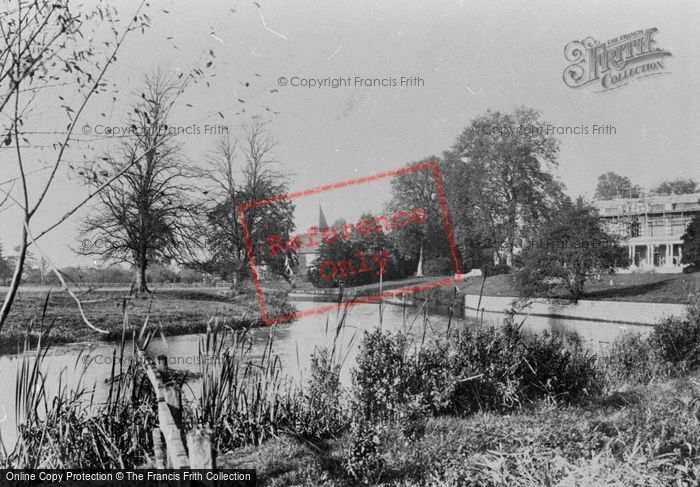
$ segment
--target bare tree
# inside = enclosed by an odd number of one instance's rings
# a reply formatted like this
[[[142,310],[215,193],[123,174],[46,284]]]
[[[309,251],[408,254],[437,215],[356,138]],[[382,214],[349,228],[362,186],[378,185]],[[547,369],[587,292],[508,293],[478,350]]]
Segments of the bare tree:
[[[67,212],[62,218],[33,235],[30,229],[32,219],[41,207],[60,170],[65,164],[64,158],[74,136],[76,125],[91,97],[107,88],[104,78],[110,66],[115,62],[117,53],[128,33],[148,25],[148,18],[142,11],[145,1],[140,4],[123,29],[119,29],[115,10],[106,2],[99,2],[92,11],[79,6],[77,12],[70,9],[69,0],[1,0],[3,7],[0,17],[0,116],[2,149],[9,149],[13,151],[17,165],[20,195],[13,195],[14,184],[9,190],[1,187],[2,203],[18,207],[22,213],[22,224],[19,251],[9,291],[5,296],[0,314],[0,330],[6,321],[12,307],[23,273],[28,246],[67,219],[102,189],[119,177],[118,173],[103,181],[99,187]],[[30,184],[30,175],[37,173],[28,169],[28,164],[35,161],[24,153],[32,146],[26,126],[34,107],[42,100],[39,95],[59,86],[77,88],[77,103],[62,105],[67,120],[61,122],[55,133],[59,140],[53,143],[54,159],[40,170],[48,171],[48,177],[34,185]],[[84,39],[86,33],[93,34],[100,27],[107,34],[97,50],[98,41]],[[39,188],[32,202],[29,189]]]
[[[216,198],[208,213],[207,249],[210,253],[200,267],[204,270],[221,274],[232,280],[235,288],[247,272],[246,242],[243,234],[237,209],[241,204],[272,199],[287,194],[288,177],[275,169],[276,161],[273,155],[275,144],[263,123],[257,121],[244,128],[243,142],[226,137],[220,142],[210,161],[213,171],[209,174],[216,186]],[[263,250],[266,236],[273,235],[285,236],[294,229],[293,218],[294,207],[290,200],[283,199],[250,208],[245,213],[247,226],[250,231],[256,262],[269,265],[273,271],[283,271],[284,256],[273,256]],[[241,167],[236,167],[237,159],[241,159]]]
[[[176,140],[176,134],[167,123],[169,112],[180,90],[173,78],[160,72],[146,77],[146,88],[134,108],[131,123],[132,134],[123,141],[118,155],[106,157],[101,170],[108,173],[121,172],[123,177],[101,192],[95,214],[86,219],[82,231],[106,242],[105,247],[81,249],[80,254],[97,255],[111,262],[130,262],[136,269],[136,292],[147,292],[146,271],[150,263],[168,263],[172,260],[182,261],[192,247],[194,224],[197,220],[198,206],[189,197],[198,191],[192,181],[198,174],[188,166],[181,153],[181,147]],[[99,181],[88,174],[87,183],[93,186],[99,185]]]

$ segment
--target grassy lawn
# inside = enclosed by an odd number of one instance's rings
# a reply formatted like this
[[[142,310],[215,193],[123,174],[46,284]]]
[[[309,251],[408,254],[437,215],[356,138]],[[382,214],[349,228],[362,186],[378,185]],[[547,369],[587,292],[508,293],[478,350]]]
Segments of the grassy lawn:
[[[666,274],[644,273],[603,275],[599,281],[591,280],[586,283],[585,290],[586,295],[584,299],[651,302],[688,303],[692,295],[697,295],[700,290],[700,272],[688,274]],[[510,275],[498,275],[487,278],[484,288],[484,295],[491,296],[517,296],[517,292],[513,287]],[[458,284],[459,290],[467,294],[479,294],[482,283],[482,278],[477,277],[467,279],[464,283]]]
[[[35,339],[41,331],[53,326],[50,335],[54,343],[61,343],[100,340],[115,340],[121,338],[125,297],[129,323],[127,336],[131,336],[131,330],[139,330],[145,319],[149,316],[149,326],[159,327],[166,336],[204,332],[211,317],[219,317],[233,325],[259,324],[260,319],[259,308],[253,289],[245,289],[235,296],[230,290],[223,288],[215,290],[180,289],[163,289],[144,297],[129,297],[128,291],[95,290],[80,296],[85,314],[92,324],[109,331],[106,335],[92,330],[83,323],[76,303],[67,293],[59,292],[50,294],[46,314],[42,317],[44,304],[48,293],[34,291],[30,288],[21,288],[6,326],[0,332],[0,353],[13,352],[22,346],[27,331],[31,325],[30,337]],[[266,306],[276,313],[290,312],[280,290],[267,291]]]
[[[602,275],[599,280],[590,280],[586,282],[584,299],[601,300],[676,303],[689,303],[691,297],[700,293],[700,272],[686,274],[643,273]],[[512,283],[511,275],[498,275],[487,278],[483,290],[484,296],[517,296],[518,294]],[[446,279],[453,276],[433,276],[431,277],[405,279],[400,281],[386,281],[382,289],[386,290],[416,286],[439,280]],[[457,285],[458,289],[465,294],[479,294],[481,290],[482,277],[472,277]],[[348,288],[363,295],[380,292],[378,283]],[[318,290],[309,282],[300,281],[293,291]],[[446,288],[451,294],[455,287],[451,285]],[[329,289],[330,292],[338,289]]]
[[[407,440],[397,427],[387,427],[379,440],[385,467],[368,480],[368,485],[423,486],[525,486],[558,485],[596,486],[605,485],[636,486],[696,485],[698,472],[696,448],[700,445],[700,422],[697,403],[700,398],[697,376],[647,386],[627,387],[590,402],[574,406],[558,407],[540,403],[508,415],[481,413],[465,418],[444,416],[430,419],[423,438],[412,441]],[[257,468],[260,486],[315,485],[331,486],[355,485],[342,475],[342,460],[348,456],[349,442],[347,437],[315,443],[284,436],[257,447],[244,447],[222,455],[217,459],[220,467]],[[682,476],[691,483],[673,483]]]

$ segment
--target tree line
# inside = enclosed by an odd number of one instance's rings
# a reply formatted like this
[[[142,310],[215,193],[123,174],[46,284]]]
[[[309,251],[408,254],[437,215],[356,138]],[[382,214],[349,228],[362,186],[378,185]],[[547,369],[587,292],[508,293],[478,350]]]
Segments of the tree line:
[[[572,198],[564,193],[565,186],[553,175],[558,163],[559,142],[545,130],[537,130],[547,125],[538,111],[518,106],[510,113],[488,111],[477,117],[457,136],[453,145],[440,156],[432,156],[410,163],[407,167],[433,162],[438,165],[445,192],[460,268],[481,270],[484,276],[511,272],[517,289],[524,295],[544,295],[563,291],[575,300],[582,296],[585,282],[591,275],[629,266],[627,249],[619,244],[624,236],[611,233],[604,226],[591,202],[582,197]],[[441,217],[434,179],[428,172],[414,171],[393,177],[391,196],[384,209],[391,211],[414,207],[424,208],[429,216],[424,225],[387,233],[380,247],[386,250],[393,267],[387,270],[385,278],[404,278],[422,271],[428,275],[448,275],[454,272],[446,229]],[[321,278],[320,265],[329,260],[357,262],[357,255],[371,253],[376,243],[356,240],[324,245],[309,275],[317,285],[335,285]],[[596,199],[608,199],[621,196],[636,197],[642,191],[627,178],[609,172],[600,176],[596,190]],[[697,192],[698,186],[695,180],[680,178],[660,184],[653,190],[655,194],[681,194]],[[684,236],[684,263],[695,263],[698,252],[690,241],[698,223],[697,217]],[[376,274],[350,275],[338,280],[350,285],[378,281]],[[482,130],[483,127],[511,128],[511,130]],[[536,130],[518,131],[517,127],[534,127]]]
[[[94,256],[107,265],[131,263],[137,292],[148,293],[148,269],[178,263],[182,268],[219,277],[238,285],[249,273],[244,225],[249,229],[251,247],[261,266],[273,274],[288,275],[289,264],[297,258],[294,254],[272,255],[264,253],[266,235],[289,236],[294,230],[294,204],[280,196],[287,193],[290,181],[275,156],[277,147],[265,123],[256,118],[231,136],[223,137],[201,165],[187,160],[177,135],[168,128],[171,111],[188,85],[206,78],[215,58],[212,50],[205,54],[205,66],[174,74],[160,70],[146,76],[142,88],[135,91],[125,124],[132,129],[115,149],[78,161],[67,157],[76,143],[75,128],[91,97],[111,92],[105,76],[127,36],[149,27],[148,5],[144,2],[121,24],[115,8],[103,2],[88,10],[73,11],[66,0],[28,2],[17,0],[15,9],[0,14],[5,29],[0,37],[0,101],[2,149],[13,150],[18,177],[0,183],[0,209],[18,208],[22,217],[17,254],[11,259],[0,256],[0,276],[11,280],[0,311],[0,327],[6,322],[21,282],[36,270],[42,282],[56,278],[69,293],[68,275],[46,259],[37,242],[89,204],[95,205],[80,227],[81,234],[110,245],[79,248],[77,253]],[[485,273],[505,272],[534,259],[526,259],[528,248],[522,242],[546,240],[551,234],[574,241],[576,225],[562,234],[562,215],[593,221],[591,205],[565,196],[563,184],[552,174],[558,163],[559,142],[544,130],[546,124],[536,110],[520,107],[509,113],[488,111],[472,120],[443,154],[408,163],[414,165],[430,161],[438,164],[455,239],[457,258],[463,269],[482,268]],[[434,180],[428,173],[417,171],[395,176],[386,212],[414,207],[427,211],[426,223],[321,249],[321,253],[334,259],[345,254],[387,254],[383,278],[407,277],[419,270],[428,274],[449,274],[454,269]],[[35,171],[29,171],[26,150],[35,146],[36,133],[27,128],[37,119],[30,117],[43,95],[57,98],[66,120],[56,119],[53,159]],[[43,228],[36,228],[36,217],[59,176],[79,177],[89,189],[88,194]],[[599,197],[635,192],[634,186],[607,174]],[[698,189],[693,181],[670,181],[657,188],[658,192],[684,192]],[[243,203],[271,199],[271,204],[254,206],[245,211],[243,226],[236,209]],[[601,266],[612,265],[608,257],[619,260],[619,252],[610,252],[604,260],[599,254],[587,260]],[[350,285],[378,279],[377,272],[357,273]],[[574,267],[565,255],[557,257],[566,273]],[[513,130],[483,130],[496,125]]]

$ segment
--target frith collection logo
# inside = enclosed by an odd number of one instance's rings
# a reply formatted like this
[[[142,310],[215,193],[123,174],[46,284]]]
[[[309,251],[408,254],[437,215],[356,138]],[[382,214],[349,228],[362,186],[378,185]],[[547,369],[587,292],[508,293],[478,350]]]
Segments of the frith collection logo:
[[[591,37],[586,38],[581,41],[572,41],[565,46],[564,52],[566,60],[572,63],[564,70],[563,77],[565,84],[572,88],[578,88],[597,82],[601,88],[598,92],[608,91],[626,86],[632,82],[647,77],[666,73],[665,56],[671,56],[670,52],[657,46],[654,37],[658,30],[657,28],[649,28],[623,35],[605,42],[599,42]]]

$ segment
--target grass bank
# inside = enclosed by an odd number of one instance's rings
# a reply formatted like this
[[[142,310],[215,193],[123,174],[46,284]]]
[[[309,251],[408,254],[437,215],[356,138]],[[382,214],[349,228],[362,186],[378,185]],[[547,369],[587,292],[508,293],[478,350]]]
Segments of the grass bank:
[[[232,325],[247,326],[260,324],[259,308],[253,289],[247,288],[235,294],[227,289],[208,290],[186,289],[169,289],[159,290],[143,297],[129,296],[129,291],[94,290],[79,295],[86,316],[94,326],[108,330],[109,334],[102,334],[88,328],[83,322],[75,301],[66,293],[35,292],[28,288],[22,288],[17,297],[7,323],[0,332],[0,353],[21,352],[26,335],[33,344],[43,330],[51,326],[51,339],[54,344],[99,340],[114,341],[121,337],[124,306],[128,312],[130,324],[127,330],[128,336],[142,325],[147,316],[150,324],[160,330],[167,336],[205,332],[210,318],[217,317]],[[286,302],[284,290],[269,288],[266,292],[266,305],[270,313],[285,314],[293,311]]]
[[[685,274],[638,273],[622,274],[602,274],[599,279],[591,278],[585,284],[583,299],[641,302],[676,303],[687,304],[700,293],[700,272]],[[483,287],[483,295],[490,296],[518,297],[518,292],[512,283],[512,275],[505,274],[487,277]],[[440,276],[406,279],[399,281],[388,281],[384,283],[383,290],[412,287],[447,278],[452,276]],[[455,285],[461,293],[478,295],[482,290],[482,277],[472,277]],[[345,289],[354,291],[362,295],[375,294],[379,292],[379,284],[369,284]],[[453,294],[455,286],[450,285],[443,288],[436,288],[427,294]],[[297,291],[317,290],[308,282],[297,285]],[[562,295],[561,298],[568,299],[568,295]]]
[[[605,485],[632,486],[696,485],[700,481],[697,452],[700,442],[700,425],[698,406],[700,396],[697,375],[643,386],[626,386],[578,405],[559,406],[542,402],[508,414],[481,412],[469,417],[442,416],[428,419],[423,437],[413,441],[408,440],[398,427],[388,427],[380,431],[377,439],[382,468],[364,481],[368,485],[425,486],[539,486],[570,485],[595,487]],[[353,435],[345,434],[339,438],[323,441],[302,441],[288,435],[269,441],[258,447],[245,447],[227,453],[219,459],[220,466],[257,469],[260,486],[340,486],[357,485],[343,477],[343,466],[353,446]]]
[[[583,299],[643,302],[676,303],[684,304],[691,302],[693,296],[697,296],[700,292],[700,272],[686,274],[634,273],[626,274],[604,274],[598,279],[589,279],[585,285]],[[511,275],[496,275],[487,278],[483,290],[485,296],[518,296],[518,291],[514,288]],[[466,294],[479,294],[482,286],[482,277],[473,277],[458,285],[459,290]]]
[[[338,384],[329,379],[335,369],[322,359],[308,386],[315,393],[297,398],[303,403],[313,396],[317,415],[304,417],[304,428],[295,428],[295,417],[280,415],[282,428],[257,445],[221,444],[220,467],[256,468],[261,486],[344,486],[365,485],[388,486],[552,486],[556,485],[689,486],[700,483],[700,307],[695,303],[684,318],[668,319],[648,336],[622,335],[607,356],[592,355],[571,342],[549,335],[527,336],[507,322],[503,329],[453,335],[453,341],[411,344],[404,337],[375,331],[365,335],[350,391],[338,391]],[[334,428],[329,428],[325,411],[332,412]]]

